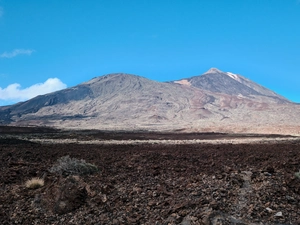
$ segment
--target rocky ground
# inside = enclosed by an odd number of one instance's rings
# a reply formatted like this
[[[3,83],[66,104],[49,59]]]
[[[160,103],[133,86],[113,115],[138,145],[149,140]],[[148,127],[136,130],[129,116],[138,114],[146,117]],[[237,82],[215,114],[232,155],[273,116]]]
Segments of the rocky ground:
[[[90,132],[80,133],[55,133],[54,131],[18,132],[14,130],[0,137],[0,183],[0,224],[147,224],[151,225],[156,224],[166,225],[171,224],[193,225],[200,224],[300,224],[300,176],[294,175],[300,170],[300,139],[259,143],[249,143],[237,144],[217,142],[217,140],[233,138],[224,134],[169,134],[164,136],[159,134],[101,133]],[[165,139],[171,140],[184,139],[203,139],[216,140],[215,143],[177,144],[163,144],[153,141],[139,143],[99,144],[71,143],[32,142],[36,138],[60,139],[74,138],[82,140]],[[78,159],[82,159],[97,166],[100,171],[84,175],[60,174],[48,171],[56,165],[58,159],[66,155]],[[34,177],[44,178],[45,186],[35,189],[30,189],[25,186],[25,182]],[[267,136],[271,139],[276,137]]]

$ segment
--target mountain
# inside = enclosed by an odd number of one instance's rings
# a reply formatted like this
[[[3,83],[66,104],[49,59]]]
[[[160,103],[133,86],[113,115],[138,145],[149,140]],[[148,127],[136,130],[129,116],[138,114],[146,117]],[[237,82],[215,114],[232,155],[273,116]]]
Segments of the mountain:
[[[61,128],[84,129],[129,130],[141,130],[172,131],[177,130],[191,132],[235,132],[300,134],[300,120],[298,116],[300,111],[300,105],[291,102],[279,95],[239,75],[212,68],[202,75],[176,81],[164,82],[158,82],[134,75],[119,73],[97,77],[89,81],[70,88],[44,95],[38,96],[32,99],[9,106],[0,107],[0,124],[9,125],[51,126]]]
[[[202,75],[189,78],[177,81],[174,82],[176,83],[189,84],[195,87],[213,92],[222,93],[230,95],[243,96],[264,96],[272,98],[282,103],[288,101],[287,99],[264,87],[253,82],[246,78],[239,75],[228,72],[223,72],[215,68],[212,68]]]

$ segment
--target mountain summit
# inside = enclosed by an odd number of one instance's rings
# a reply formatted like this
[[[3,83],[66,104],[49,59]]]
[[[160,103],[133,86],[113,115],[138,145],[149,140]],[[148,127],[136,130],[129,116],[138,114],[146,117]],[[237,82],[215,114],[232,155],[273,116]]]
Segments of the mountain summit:
[[[211,68],[206,72],[203,74],[210,74],[223,73],[222,71],[216,68]]]
[[[299,116],[300,106],[291,102],[272,91],[240,75],[212,68],[200,76],[196,76],[180,80],[167,82],[156,82],[140,76],[122,73],[110,74],[94,78],[76,86],[59,91],[36,97],[27,101],[8,106],[0,107],[0,125],[51,126],[61,128],[85,129],[120,130],[144,130],[167,131],[179,130],[193,132],[231,132],[300,134],[300,121]]]
[[[274,99],[275,101],[283,103],[288,101],[287,99],[264,87],[240,75],[235,74],[230,72],[224,72],[216,68],[212,68],[203,74],[199,76],[195,76],[184,80],[188,81],[188,83],[197,88],[202,89],[213,92],[222,93],[231,95],[242,96],[266,96]]]

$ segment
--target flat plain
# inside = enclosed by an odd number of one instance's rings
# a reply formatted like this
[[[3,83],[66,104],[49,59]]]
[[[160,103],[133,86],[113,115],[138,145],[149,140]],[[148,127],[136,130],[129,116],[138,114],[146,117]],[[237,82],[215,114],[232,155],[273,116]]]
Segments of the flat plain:
[[[1,160],[0,171],[0,224],[7,224],[185,224],[300,224],[300,174],[296,174],[300,168],[300,138],[291,136],[211,133],[182,133],[178,132],[168,133],[140,132],[66,131],[42,128],[1,128],[0,155]],[[52,173],[49,169],[57,164],[57,160],[67,155],[74,159],[84,160],[100,169],[96,173],[84,175]],[[35,177],[43,178],[45,185],[36,189],[30,189],[25,186],[25,182]]]

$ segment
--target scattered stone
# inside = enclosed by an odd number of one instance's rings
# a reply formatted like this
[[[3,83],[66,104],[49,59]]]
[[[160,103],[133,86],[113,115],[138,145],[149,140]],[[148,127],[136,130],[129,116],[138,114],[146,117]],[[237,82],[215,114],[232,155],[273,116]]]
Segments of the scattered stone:
[[[271,208],[267,207],[266,210],[270,213],[274,212],[273,211]]]

